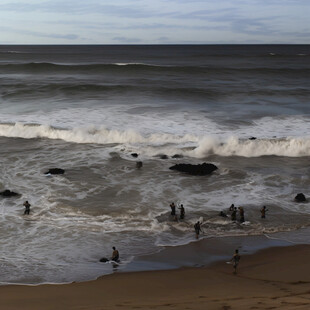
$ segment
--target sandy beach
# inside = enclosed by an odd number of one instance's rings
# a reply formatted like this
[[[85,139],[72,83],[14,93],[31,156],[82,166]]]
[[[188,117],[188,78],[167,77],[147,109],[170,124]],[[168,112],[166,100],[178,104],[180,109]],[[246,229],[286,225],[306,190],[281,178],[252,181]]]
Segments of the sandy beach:
[[[268,248],[249,255],[242,255],[237,275],[233,275],[233,265],[220,261],[204,267],[181,268],[172,270],[133,272],[121,272],[101,277],[95,281],[58,285],[20,286],[13,285],[0,287],[1,310],[25,309],[41,309],[133,309],[310,309],[310,245],[297,245],[293,246]]]

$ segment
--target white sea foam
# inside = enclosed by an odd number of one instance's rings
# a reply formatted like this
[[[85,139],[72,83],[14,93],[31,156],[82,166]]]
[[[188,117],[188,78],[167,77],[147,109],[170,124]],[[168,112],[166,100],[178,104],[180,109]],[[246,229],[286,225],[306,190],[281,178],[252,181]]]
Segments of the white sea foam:
[[[201,158],[211,154],[214,154],[222,156],[233,156],[256,157],[270,155],[293,157],[310,156],[310,137],[304,138],[267,139],[247,140],[231,137],[224,142],[220,140],[208,137],[204,137],[199,143],[199,146],[194,150],[190,152],[195,156]]]
[[[193,135],[187,134],[183,136],[164,133],[157,133],[148,135],[144,135],[131,129],[122,131],[100,127],[61,129],[45,125],[30,125],[19,123],[13,124],[0,124],[0,135],[7,137],[14,137],[30,139],[36,138],[60,139],[68,142],[81,143],[112,144],[136,145],[135,147],[142,150],[146,148],[147,155],[155,155],[161,152],[172,154],[176,152],[180,152],[190,156],[201,158],[214,154],[222,156],[234,156],[255,157],[267,155],[286,156],[291,157],[310,156],[310,137],[291,137],[276,139],[257,139],[255,140],[241,139],[235,136],[223,139],[213,136],[207,136],[201,137]],[[192,151],[180,151],[180,148],[191,145],[197,147]],[[171,143],[174,146],[166,146]],[[158,148],[163,145],[163,149]]]

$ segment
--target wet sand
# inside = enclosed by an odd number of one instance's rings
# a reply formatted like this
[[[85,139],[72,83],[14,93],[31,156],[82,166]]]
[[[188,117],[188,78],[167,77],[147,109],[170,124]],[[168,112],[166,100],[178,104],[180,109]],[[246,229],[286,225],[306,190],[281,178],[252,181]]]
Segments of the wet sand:
[[[8,310],[22,309],[26,310],[47,309],[85,309],[89,310],[110,309],[264,309],[310,309],[310,245],[298,245],[286,247],[281,246],[260,250],[254,254],[242,255],[237,275],[233,275],[233,267],[224,261],[216,262],[206,267],[189,267],[170,270],[134,272],[119,272],[102,277],[94,281],[59,285],[19,286],[0,286],[1,309]]]

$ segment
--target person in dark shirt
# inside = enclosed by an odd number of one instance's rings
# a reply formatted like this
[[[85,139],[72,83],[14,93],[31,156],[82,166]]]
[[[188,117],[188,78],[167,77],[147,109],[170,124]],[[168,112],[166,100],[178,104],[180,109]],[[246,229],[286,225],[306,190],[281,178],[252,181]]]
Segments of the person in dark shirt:
[[[185,215],[185,210],[183,204],[181,204],[180,208],[179,206],[180,212],[180,219],[184,219]]]
[[[243,223],[245,220],[244,215],[244,211],[243,207],[239,207],[240,221],[240,223]]]
[[[173,201],[170,205],[171,211],[171,215],[175,216],[176,214],[176,207]]]
[[[31,206],[29,202],[27,201],[25,201],[23,205],[25,208],[24,215],[29,215],[30,213],[30,206]]]
[[[233,212],[232,210],[231,219],[232,221],[236,221],[237,212],[237,208],[235,206]]]
[[[267,206],[262,206],[264,207],[260,210],[261,212],[261,218],[265,218],[266,216],[266,212],[269,210],[265,207]]]
[[[196,239],[200,238],[199,237],[199,234],[201,230],[201,223],[198,221],[197,221],[194,226],[195,231],[196,235]]]

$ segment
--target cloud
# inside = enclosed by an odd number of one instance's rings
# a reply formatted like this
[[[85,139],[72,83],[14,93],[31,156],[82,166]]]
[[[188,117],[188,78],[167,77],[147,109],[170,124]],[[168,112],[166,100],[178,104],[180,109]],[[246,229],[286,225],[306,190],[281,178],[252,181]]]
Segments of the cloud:
[[[152,16],[153,12],[146,9],[146,7],[143,3],[139,4],[138,1],[133,1],[136,3],[133,5],[129,5],[127,0],[123,2],[118,5],[114,4],[105,4],[100,1],[88,0],[82,1],[78,0],[74,1],[70,0],[64,1],[55,0],[53,1],[44,1],[37,3],[31,3],[27,2],[21,3],[12,2],[4,4],[0,4],[0,11],[7,11],[28,13],[30,12],[53,13],[57,13],[69,15],[86,15],[90,14],[109,15],[123,17],[140,18],[144,18]]]
[[[137,44],[142,43],[142,40],[139,38],[132,38],[121,36],[115,36],[117,37],[113,37],[112,40],[117,42],[121,44]]]
[[[80,37],[75,34],[67,34],[49,33],[41,32],[28,30],[12,28],[10,27],[2,27],[4,26],[0,27],[0,31],[3,31],[15,33],[23,35],[38,37],[51,38],[58,39],[75,40],[80,39],[78,38]]]
[[[35,38],[50,38],[54,43],[58,38],[61,42],[76,43],[112,43],[117,42],[130,44],[147,42],[178,43],[186,42],[207,43],[218,41],[225,42],[239,42],[244,40],[266,42],[273,42],[273,38],[288,43],[309,43],[310,23],[309,25],[307,10],[310,6],[310,0],[223,0],[219,1],[209,0],[159,0],[155,1],[135,0],[121,0],[115,1],[99,0],[22,0],[13,2],[8,0],[1,0],[0,5],[0,17],[3,25],[10,26],[12,35],[16,34],[25,35]],[[0,40],[9,34],[0,32]]]

